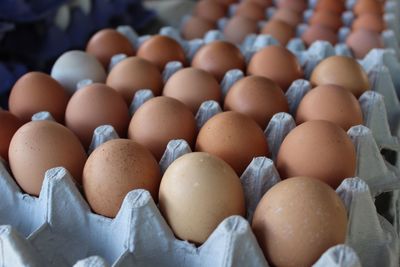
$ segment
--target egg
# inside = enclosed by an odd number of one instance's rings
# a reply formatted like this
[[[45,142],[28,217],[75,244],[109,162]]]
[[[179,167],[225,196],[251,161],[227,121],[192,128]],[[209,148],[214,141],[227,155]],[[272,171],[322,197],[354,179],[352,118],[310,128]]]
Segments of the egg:
[[[199,245],[205,242],[210,235],[225,218],[234,215],[245,216],[245,202],[243,190],[239,178],[234,171],[229,165],[219,158],[206,153],[197,152],[184,155],[176,160],[169,166],[161,180],[159,195],[159,205],[161,212],[174,233],[179,238]]]
[[[339,15],[341,15],[345,10],[345,1],[341,0],[318,0],[315,9],[317,11],[323,11],[321,10],[328,12],[332,14],[333,13]]]
[[[313,24],[315,25],[310,25],[302,35],[301,37],[305,44],[308,46],[319,40],[322,41],[326,41],[333,45],[337,43],[338,39],[337,38],[337,34],[331,29],[327,27],[317,24]]]
[[[82,80],[89,79],[94,82],[98,82],[103,83],[106,79],[106,72],[104,68],[100,62],[94,56],[82,51],[76,50],[72,50],[64,53],[57,59],[53,66],[51,70],[51,76],[61,84],[65,88],[67,92],[71,95],[77,90],[77,83]]]
[[[301,101],[298,107],[296,115],[296,123],[300,124],[306,121],[315,120],[326,120],[334,123],[341,127],[346,131],[353,126],[363,124],[363,120],[362,111],[359,103],[353,94],[344,88],[336,85],[327,84],[318,86],[313,89],[306,94]]]
[[[81,183],[82,171],[87,157],[83,147],[78,139],[72,131],[60,124],[50,121],[33,121],[27,123],[17,130],[10,143],[9,150],[9,162],[12,173],[19,186],[27,193],[33,195],[39,195],[44,178],[45,173],[48,169],[61,166],[67,169],[71,174],[77,183]]]
[[[370,89],[370,86],[367,74],[363,69],[361,65],[354,59],[349,57],[339,56],[332,56],[325,59],[319,63],[313,71],[311,75],[310,81],[314,87],[315,86],[330,84],[333,84],[341,86],[345,88],[351,92],[358,98],[361,94]]]
[[[300,64],[295,56],[287,49],[283,47],[279,46],[268,46],[255,53],[251,59],[248,65],[247,70],[247,75],[256,75],[263,76],[272,80],[277,83],[280,88],[286,92],[292,82],[298,79],[303,78],[303,72]]]
[[[214,41],[200,48],[194,56],[191,66],[197,68],[202,69],[212,74],[218,81],[222,80],[226,72],[233,69],[245,70],[245,61],[244,57],[239,49],[234,45],[228,42],[224,41]]]
[[[372,49],[377,48],[384,48],[382,37],[379,33],[373,31],[362,29],[352,32],[346,39],[346,43],[353,53],[356,58],[361,59],[365,57]]]
[[[384,19],[380,16],[376,14],[372,13],[364,13],[359,16],[353,21],[352,28],[353,31],[356,31],[360,29],[366,29],[364,30],[374,31],[378,33],[380,33],[385,30],[386,26]]]
[[[227,11],[227,7],[223,4],[213,0],[200,0],[202,1],[198,1],[193,10],[193,15],[203,18],[212,22],[215,23],[221,18],[224,17]]]
[[[36,113],[44,111],[50,112],[54,119],[61,123],[64,123],[64,115],[68,100],[68,95],[62,86],[57,81],[47,74],[39,72],[29,72],[20,78],[19,78],[12,88],[10,94],[8,104],[9,102],[9,110],[23,122],[27,122],[31,120],[32,116]]]
[[[162,96],[150,99],[146,102],[136,111],[131,120],[129,125],[128,134],[129,138],[143,145],[153,153],[157,160],[160,160],[166,148],[169,141],[175,139],[183,139],[187,141],[189,145],[193,146],[196,135],[196,124],[194,116],[190,109],[185,105],[179,101],[173,98]]]
[[[273,0],[243,0],[240,2],[249,2],[257,4],[263,8],[266,8],[274,5]]]
[[[380,1],[372,0],[357,0],[353,8],[353,11],[356,16],[358,16],[365,13],[371,13],[379,15],[382,15],[384,11],[382,3]]]
[[[214,77],[207,72],[200,69],[190,68],[185,68],[178,71],[169,78],[164,87],[163,92],[164,96],[175,98],[185,104],[195,115],[203,101],[212,100],[220,102],[222,97],[220,85]]]
[[[158,199],[158,191],[161,178],[161,173],[159,165],[152,154],[143,146],[131,140],[123,139],[114,139],[103,144],[93,151],[89,157],[84,167],[82,180],[83,188],[87,201],[94,212],[109,217],[115,217],[118,212],[127,193],[135,189],[143,189],[148,190],[155,201]]]
[[[133,46],[127,38],[123,35],[117,31],[113,29],[102,29],[94,34],[90,39],[86,47],[86,52],[96,57],[102,64],[106,69],[108,68],[110,61],[113,56],[117,54],[124,54],[128,56],[134,56],[135,50]]]
[[[71,98],[66,109],[65,120],[66,126],[74,132],[78,136],[85,148],[88,148],[91,143],[94,130],[99,126],[104,125],[112,125],[120,137],[125,137],[130,120],[128,108],[122,96],[113,89],[104,84],[94,83],[78,90]]]
[[[235,13],[236,16],[241,16],[250,19],[258,21],[263,20],[266,18],[266,9],[265,11],[266,6],[263,6],[253,1],[242,1],[237,7]]]
[[[194,16],[192,16],[187,20],[185,21],[181,29],[181,33],[184,39],[190,40],[198,38],[203,38],[207,32],[215,28],[215,23],[212,22],[202,18]]]
[[[286,46],[289,41],[293,38],[295,37],[296,31],[295,33],[295,28],[293,27],[289,24],[283,21],[276,19],[270,19],[264,26],[261,31],[262,34],[268,34],[275,38],[281,45]]]
[[[254,119],[259,125],[264,130],[273,115],[279,112],[288,112],[289,109],[287,100],[281,88],[271,80],[261,76],[247,76],[234,84],[229,90],[225,98],[224,105],[224,110],[231,110],[245,114]]]
[[[281,178],[284,179],[296,176],[306,176],[313,177],[325,182],[335,189],[345,178],[354,177],[356,170],[356,152],[353,144],[351,140],[343,129],[334,123],[322,120],[314,120],[308,121],[298,126],[290,132],[285,138],[280,147],[277,157],[276,165]]]
[[[307,1],[299,0],[278,0],[276,6],[279,8],[286,8],[291,9],[296,12],[301,13],[307,9]]]
[[[247,35],[255,33],[258,33],[258,24],[256,20],[251,19],[241,16],[235,16],[228,20],[228,21],[226,25],[225,26],[223,33],[226,39],[231,42],[235,44],[240,45],[244,40]]]
[[[342,201],[335,191],[325,184],[316,179],[308,177],[294,177],[278,183],[269,190],[263,197],[257,206],[253,217],[252,228],[263,251],[269,263],[274,266],[299,267],[308,267],[313,265],[326,250],[336,245],[345,243],[346,239],[347,227],[348,221],[346,209]]]
[[[335,32],[337,32],[342,26],[343,25],[341,16],[332,12],[325,10],[321,10],[319,11],[314,12],[309,21],[310,26],[311,25],[319,25],[330,28],[331,29]]]
[[[8,161],[8,152],[10,143],[13,136],[18,129],[22,126],[22,122],[13,114],[9,112],[4,110],[0,110],[0,126],[1,124],[0,131],[0,157],[7,161]]]
[[[236,0],[215,0],[218,2],[226,6],[228,6],[235,3],[236,2],[238,1]]]
[[[263,156],[269,156],[268,145],[265,137],[263,131],[255,121],[249,117],[240,113],[232,111],[228,111],[217,114],[206,122],[200,130],[196,142],[195,151],[206,152],[219,157],[226,162],[235,170],[238,175],[241,175],[246,168],[250,163],[254,157]]]
[[[291,9],[287,8],[278,8],[274,14],[273,13],[272,19],[275,19],[283,21],[289,24],[293,27],[295,27],[303,21],[303,19],[302,15]]]
[[[137,57],[130,57],[125,59],[112,68],[106,80],[106,84],[121,94],[124,98],[127,104],[130,105],[136,92],[141,89],[150,89],[154,95],[160,95],[162,90],[163,83],[161,74],[158,68],[147,60]]]

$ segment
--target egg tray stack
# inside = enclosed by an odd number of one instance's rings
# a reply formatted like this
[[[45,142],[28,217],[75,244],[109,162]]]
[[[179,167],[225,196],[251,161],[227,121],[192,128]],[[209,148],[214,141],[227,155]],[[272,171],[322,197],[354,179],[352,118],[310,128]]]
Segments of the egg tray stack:
[[[280,180],[272,160],[262,157],[253,160],[241,177],[246,199],[247,220],[236,215],[225,219],[201,247],[176,239],[147,191],[135,190],[128,194],[116,218],[112,219],[93,214],[66,170],[60,167],[47,171],[39,198],[23,194],[10,175],[5,164],[0,164],[1,201],[0,222],[0,264],[7,266],[72,266],[107,266],[109,262],[116,266],[268,266],[249,225],[255,208],[262,195]],[[400,105],[396,95],[395,75],[400,69],[398,54],[391,49],[371,51],[361,62],[368,73],[373,90],[365,93],[359,98],[364,118],[364,126],[356,126],[347,131],[357,150],[357,178],[346,179],[336,190],[348,209],[349,222],[346,244],[333,247],[323,254],[315,266],[399,266],[399,239],[395,229],[388,221],[376,212],[373,198],[381,193],[400,189],[400,170],[387,162],[379,151],[384,148],[399,152],[398,130]],[[265,131],[273,160],[282,141],[295,124],[290,114],[278,113],[272,119]],[[308,75],[320,60],[344,50],[336,49],[326,42],[317,42],[306,50],[298,49],[296,53]],[[185,42],[179,38],[177,31],[171,28],[163,28],[160,32],[178,40],[186,50],[189,59],[202,44],[224,37],[218,32],[212,31],[202,40]],[[171,140],[159,164],[164,171],[171,162],[182,154],[190,152],[190,148],[183,140]],[[293,115],[301,99],[311,87],[307,80],[296,80],[286,93],[291,111]],[[270,36],[257,36],[246,41],[242,49],[247,58],[261,48],[275,42]],[[216,102],[206,101],[201,107],[196,117],[199,126],[221,110]],[[118,136],[108,125],[96,128],[91,149],[108,140]],[[237,70],[232,70],[226,73],[221,85],[224,94],[244,74]],[[136,93],[131,108],[131,113],[152,96],[146,89]],[[139,37],[128,27],[119,27],[120,31],[129,37],[133,44],[137,47],[150,36]],[[170,62],[163,74],[165,81],[181,67],[180,63]],[[34,118],[49,119],[48,114],[42,113]],[[118,55],[113,59],[113,65],[124,56]]]

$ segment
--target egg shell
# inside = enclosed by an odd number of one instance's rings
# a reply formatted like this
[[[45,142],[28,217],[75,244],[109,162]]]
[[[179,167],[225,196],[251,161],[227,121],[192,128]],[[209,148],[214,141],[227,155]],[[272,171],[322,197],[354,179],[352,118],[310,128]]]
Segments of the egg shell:
[[[339,15],[326,10],[321,10],[313,13],[312,17],[310,18],[309,23],[311,25],[316,25],[316,24],[324,26],[329,28],[336,32],[339,30],[339,29],[343,24],[341,16]]]
[[[383,6],[381,2],[374,0],[357,0],[353,8],[353,11],[356,16],[358,16],[365,13],[371,13],[379,15],[382,15],[384,10],[383,11]]]
[[[286,8],[291,9],[296,12],[301,13],[307,9],[307,1],[301,0],[278,0],[276,4],[277,7],[280,8]]]
[[[384,48],[383,40],[380,34],[374,31],[367,30],[363,29],[361,29],[352,32],[347,38],[346,43],[352,51],[356,58],[361,59],[365,57],[372,49],[377,48]]]
[[[268,34],[275,38],[282,46],[286,46],[289,41],[296,35],[296,31],[294,27],[293,27],[289,24],[283,21],[276,19],[270,19],[264,26],[261,31],[261,34]]]
[[[226,6],[216,1],[212,0],[201,0],[195,6],[193,11],[193,15],[203,18],[212,22],[215,23],[221,18],[225,16],[227,10]]]
[[[386,29],[386,24],[383,18],[380,16],[376,14],[372,13],[364,13],[359,16],[353,21],[352,26],[352,30],[355,31],[362,29],[373,31],[380,33]]]
[[[333,45],[335,45],[336,44],[338,40],[337,35],[332,29],[319,24],[315,24],[308,27],[301,37],[304,42],[307,46],[311,46],[314,42],[319,41],[326,41]]]
[[[216,27],[215,23],[212,22],[202,18],[200,17],[192,16],[187,20],[185,21],[182,27],[181,31],[182,35],[185,39],[190,40],[198,38],[203,38],[206,33]]]
[[[248,34],[258,33],[258,24],[256,20],[241,16],[235,16],[228,20],[228,21],[226,25],[225,26],[223,33],[226,39],[231,42],[235,44],[240,45]]]
[[[8,152],[10,143],[13,136],[18,129],[18,128],[22,126],[22,122],[13,114],[9,112],[4,110],[0,110],[0,126],[1,124],[0,131],[0,157],[7,161],[8,161]]]
[[[244,17],[258,21],[266,19],[265,18],[266,14],[265,10],[266,6],[261,6],[260,4],[253,1],[242,1],[237,7],[235,12],[235,16],[240,16]]]
[[[319,0],[316,5],[315,8],[316,11],[325,11],[330,13],[334,13],[338,15],[341,15],[345,10],[345,1],[341,0]]]
[[[243,0],[240,2],[246,2],[255,3],[264,8],[266,8],[274,5],[273,0]]]
[[[289,24],[293,27],[295,27],[303,21],[303,19],[302,15],[295,11],[291,9],[287,8],[280,8],[273,14],[272,18],[275,19],[281,20]]]

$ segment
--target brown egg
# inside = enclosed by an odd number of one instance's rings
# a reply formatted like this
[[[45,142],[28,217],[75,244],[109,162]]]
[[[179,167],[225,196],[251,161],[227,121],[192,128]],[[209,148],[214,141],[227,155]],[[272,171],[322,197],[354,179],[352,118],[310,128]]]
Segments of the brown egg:
[[[320,40],[321,41],[326,41],[334,45],[337,43],[337,34],[331,29],[327,27],[317,24],[313,24],[315,25],[310,25],[307,29],[302,35],[301,37],[304,42],[307,46],[309,46],[316,41]]]
[[[354,177],[356,170],[356,152],[353,143],[346,133],[342,128],[331,122],[320,120],[308,121],[298,126],[287,135],[280,147],[277,157],[277,168],[282,179],[297,176],[307,176],[316,178],[329,184],[332,188],[336,188],[345,178]]]
[[[353,126],[363,124],[363,120],[362,111],[359,103],[353,94],[341,86],[326,84],[328,85],[321,85],[308,92],[301,101],[298,107],[296,115],[296,123],[300,124],[306,121],[315,120],[326,120],[334,123],[341,127],[346,131]]]
[[[211,30],[215,28],[215,23],[212,22],[199,17],[193,16],[186,21],[185,22],[181,30],[182,35],[184,39],[190,40],[198,38],[203,38],[206,33]]]
[[[363,29],[371,31],[376,31],[374,32],[380,33],[385,30],[386,26],[384,19],[380,16],[376,14],[370,13],[364,13],[357,17],[354,21],[352,25],[352,30],[355,31],[360,30],[358,29]]]
[[[99,31],[92,36],[87,44],[86,48],[86,52],[96,57],[102,64],[106,68],[108,67],[111,59],[114,55],[123,53],[128,56],[134,56],[135,52],[134,48],[128,39],[123,35],[117,31],[113,29],[104,29]]]
[[[262,6],[258,3],[251,1],[242,1],[237,7],[237,8],[235,12],[236,17],[237,15],[258,21],[263,20],[266,18],[266,9],[265,11],[266,6]]]
[[[242,2],[248,2],[255,3],[264,8],[266,8],[274,5],[273,0],[242,0]]]
[[[68,96],[63,87],[55,80],[50,76],[44,73],[38,72],[29,72],[21,77],[14,85],[9,96],[9,110],[23,122],[28,122],[35,113],[43,111],[48,111],[60,123],[64,122],[64,115],[68,100]]]
[[[367,74],[365,72],[359,63],[354,59],[349,57],[339,56],[331,56],[320,62],[317,66],[313,71],[310,80],[313,86],[316,86],[329,84],[333,84],[341,86],[345,88],[351,92],[358,98],[361,94],[370,89],[370,86]]]
[[[195,114],[196,114],[200,106],[204,101],[213,100],[220,102],[222,97],[221,94],[221,89],[218,82],[212,75],[205,71],[193,68],[185,68],[172,75],[166,83],[163,90],[163,95],[177,99],[186,105]]]
[[[317,11],[324,11],[332,14],[333,13],[340,15],[344,12],[346,8],[345,5],[345,1],[341,0],[318,0],[315,9]]]
[[[239,69],[243,71],[245,70],[245,61],[244,57],[239,49],[234,45],[228,42],[224,41],[214,41],[202,47],[195,55],[192,61],[192,67],[202,69],[212,74],[218,81],[222,80],[226,72],[233,69]]]
[[[190,109],[178,100],[168,97],[163,96],[159,97],[153,98],[146,102],[136,111],[131,120],[128,131],[129,138],[143,145],[151,151],[158,161],[160,160],[164,152],[169,141],[175,139],[183,139],[187,141],[189,145],[193,146],[196,133],[196,124],[194,116]]]
[[[346,240],[347,226],[348,222],[346,209],[342,201],[335,191],[325,184],[313,178],[305,177],[295,177],[280,182],[271,188],[262,198],[255,211],[252,224],[252,228],[263,251],[269,263],[274,266],[299,267],[308,267],[313,265],[328,248],[339,244],[343,244]]]
[[[214,23],[221,18],[225,16],[227,9],[225,5],[213,0],[202,0],[198,2],[197,2],[196,6],[195,6],[193,11],[193,15],[203,18],[210,21]]]
[[[261,31],[262,34],[268,34],[275,38],[281,45],[286,46],[290,39],[294,38],[296,33],[294,27],[283,21],[276,19],[271,19],[265,25]]]
[[[301,13],[307,9],[307,1],[299,0],[278,0],[276,5],[277,5],[278,8],[288,8],[299,13]]]
[[[268,145],[265,137],[263,131],[255,121],[249,117],[240,113],[232,111],[219,113],[207,121],[200,130],[196,142],[196,151],[200,151],[209,153],[219,157],[228,163],[235,171],[240,176],[250,163],[254,157],[263,156],[267,156],[269,152],[268,149]]]
[[[226,6],[228,6],[237,2],[237,0],[214,0]]]
[[[233,17],[229,19],[224,29],[223,33],[227,40],[238,45],[240,45],[243,41],[247,35],[254,33],[258,33],[258,24],[256,20],[251,19],[244,17],[238,15]]]
[[[44,178],[45,173],[48,169],[61,166],[67,169],[79,184],[81,181],[82,171],[87,157],[83,147],[78,139],[72,131],[60,124],[50,121],[32,121],[22,126],[14,135],[11,141],[9,149],[9,162],[11,170],[18,184],[26,193],[34,195],[39,195]]]
[[[243,190],[239,178],[231,167],[225,162],[219,158],[206,153],[195,152],[184,155],[173,162],[166,171],[161,181],[159,196],[159,204],[161,212],[175,234],[179,238],[199,245],[205,242],[210,235],[225,218],[235,215],[245,216],[245,203]]]
[[[273,115],[279,112],[288,112],[289,109],[287,100],[281,88],[271,80],[261,76],[247,76],[234,84],[229,90],[224,103],[224,110],[232,110],[247,115],[255,120],[259,125],[264,130]]]
[[[248,75],[258,75],[263,76],[272,80],[277,83],[280,88],[285,92],[289,87],[294,80],[299,79],[303,77],[303,72],[301,68],[300,64],[295,56],[287,49],[283,47],[279,46],[269,46],[262,49],[253,55],[248,65],[247,72]]]
[[[152,154],[143,146],[131,140],[123,139],[114,139],[103,144],[93,151],[89,157],[84,167],[82,180],[84,192],[87,200],[90,206],[94,212],[108,217],[115,217],[119,210],[126,195],[131,191],[135,189],[144,189],[149,191],[155,202],[158,200],[158,191],[161,179],[161,173],[159,165]]]
[[[173,39],[167,36],[159,35],[155,35],[143,43],[139,48],[137,52],[137,56],[141,58],[145,59],[149,61],[158,67],[161,72],[167,63],[171,61],[179,61],[185,65],[186,61],[185,53],[183,49],[179,43]]]
[[[118,63],[115,67],[113,67],[107,78],[106,84],[114,89],[121,94],[124,98],[127,104],[130,105],[136,92],[141,89],[150,89],[156,95],[160,95],[162,88],[162,77],[160,72],[157,67],[148,61],[137,57],[130,57]]]
[[[10,142],[13,136],[18,129],[22,126],[22,122],[13,114],[9,112],[4,110],[0,110],[0,126],[1,124],[0,131],[0,157],[7,161],[8,161],[8,153]]]
[[[357,17],[364,13],[371,13],[379,15],[382,15],[384,11],[382,3],[378,1],[374,0],[357,0],[357,1],[353,8],[353,11]]]
[[[347,38],[346,41],[347,46],[351,49],[353,53],[356,58],[361,59],[365,57],[372,49],[377,48],[384,48],[383,42],[382,38],[380,34],[376,32],[363,29],[361,29],[352,32]]]
[[[342,21],[341,16],[326,10],[315,11],[314,13],[310,19],[309,24],[312,25],[319,25],[327,27],[331,29],[335,32],[337,32],[342,25]]]
[[[283,21],[289,24],[293,27],[295,27],[303,21],[303,19],[302,15],[293,10],[292,10],[288,8],[280,8],[273,14],[272,19],[275,19]]]
[[[74,132],[78,136],[85,148],[88,148],[91,143],[94,130],[100,125],[112,125],[120,137],[125,137],[130,119],[128,108],[122,96],[113,89],[104,84],[95,83],[78,90],[71,98],[66,109],[65,120],[66,126]]]

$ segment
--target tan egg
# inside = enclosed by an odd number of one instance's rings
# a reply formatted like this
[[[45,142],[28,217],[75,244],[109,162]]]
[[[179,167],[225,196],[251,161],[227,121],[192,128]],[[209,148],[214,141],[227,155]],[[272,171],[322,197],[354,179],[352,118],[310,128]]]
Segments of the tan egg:
[[[346,10],[345,1],[341,0],[319,0],[316,5],[315,10],[318,11],[323,11],[340,15]]]
[[[262,49],[255,54],[254,54],[249,63],[247,69],[247,75],[256,75],[263,76],[272,80],[277,83],[280,88],[285,92],[287,91],[292,82],[298,79],[303,78],[303,72],[300,64],[295,56],[287,49],[283,47],[279,46],[269,46]]]
[[[138,57],[130,57],[120,62],[114,67],[112,69],[107,78],[106,84],[114,89],[121,94],[124,98],[127,104],[130,105],[136,92],[141,89],[151,89],[154,95],[160,95],[162,88],[163,83],[161,74],[157,67],[148,61]]]
[[[161,178],[161,173],[159,165],[152,154],[143,146],[131,140],[123,139],[114,139],[103,144],[93,151],[89,157],[84,167],[82,180],[84,192],[87,200],[90,206],[94,212],[108,217],[115,217],[119,210],[126,195],[131,191],[135,189],[143,189],[148,190],[156,203],[158,199],[158,191]]]
[[[314,178],[304,177],[295,177],[280,182],[271,188],[262,198],[255,211],[252,223],[252,228],[263,251],[269,263],[274,266],[299,267],[308,267],[313,265],[326,250],[336,245],[345,243],[348,223],[347,212],[343,203],[339,196],[330,187]]]
[[[112,125],[120,137],[125,137],[126,135],[130,119],[128,108],[122,96],[113,89],[104,84],[95,83],[78,90],[71,98],[66,109],[65,120],[66,126],[74,132],[79,138],[86,149],[88,148],[91,143],[94,131],[98,126],[105,125]]]
[[[328,84],[333,84],[341,86],[345,88],[351,92],[358,98],[361,94],[370,89],[370,86],[367,74],[365,72],[360,64],[354,59],[349,57],[339,56],[331,56],[320,62],[313,71],[311,75],[310,81],[313,86],[325,85]]]
[[[243,190],[239,178],[234,171],[229,165],[219,158],[206,153],[201,153],[197,152],[184,155],[173,162],[166,171],[161,181],[159,196],[159,204],[161,212],[175,234],[179,238],[199,245],[205,242],[210,235],[225,218],[235,215],[245,216],[245,203]]]
[[[136,111],[131,120],[128,131],[129,138],[143,145],[152,152],[158,161],[160,160],[164,152],[169,141],[175,139],[183,139],[187,141],[190,146],[193,146],[196,135],[196,124],[194,116],[190,109],[185,105],[179,101],[173,98],[162,96],[160,97],[152,98],[146,102]]]
[[[9,162],[11,170],[18,184],[26,193],[34,195],[39,195],[44,178],[45,173],[48,169],[56,167],[63,167],[67,169],[78,183],[81,183],[82,171],[87,157],[83,147],[78,139],[72,131],[60,124],[50,121],[32,121],[22,126],[14,135],[11,141],[9,149]]]
[[[275,19],[283,21],[289,24],[293,27],[295,27],[303,21],[303,19],[302,15],[291,9],[287,8],[280,8],[273,14],[272,19]]]
[[[212,75],[205,71],[193,68],[184,68],[170,77],[166,83],[163,90],[163,95],[169,97],[175,98],[185,104],[195,114],[196,114],[201,104],[205,101],[210,100],[214,100],[221,103],[221,89],[218,82]]]
[[[111,59],[114,55],[119,54],[124,54],[128,56],[134,56],[135,52],[134,47],[126,37],[117,31],[113,29],[104,29],[99,31],[92,36],[87,44],[86,48],[86,52],[96,57],[102,64],[106,68],[108,68]]]
[[[255,121],[249,117],[240,113],[232,111],[228,111],[217,114],[206,122],[200,130],[196,142],[196,151],[206,152],[219,157],[225,161],[235,170],[238,175],[241,175],[250,163],[254,157],[263,156],[268,156],[268,145],[265,137],[263,131]]]
[[[254,33],[258,33],[258,24],[256,20],[240,16],[235,16],[228,20],[228,21],[224,29],[223,33],[227,40],[235,44],[240,45],[244,40],[247,35]]]
[[[315,25],[310,25],[302,35],[301,37],[305,44],[308,46],[312,45],[314,42],[319,41],[326,41],[333,45],[337,43],[338,39],[337,38],[337,34],[331,29],[327,27],[317,24],[313,24]]]
[[[308,121],[298,126],[287,135],[280,147],[277,157],[277,168],[282,179],[297,176],[307,176],[316,178],[329,184],[332,188],[336,188],[345,178],[354,177],[356,170],[356,152],[353,143],[346,133],[342,128],[331,122],[320,120]]]
[[[353,53],[356,58],[361,59],[365,57],[372,49],[377,48],[384,48],[383,42],[382,38],[380,34],[376,32],[363,29],[361,29],[352,32],[347,38],[346,41],[347,46],[351,49]]]
[[[327,27],[331,29],[336,33],[343,24],[342,21],[341,16],[332,12],[325,10],[320,10],[315,12],[314,12],[309,22],[310,25],[319,25]]]
[[[203,18],[212,22],[215,23],[221,18],[224,17],[227,11],[227,7],[225,5],[213,0],[200,0],[195,6],[193,11],[193,15]]]
[[[326,120],[334,123],[341,127],[346,131],[353,126],[363,124],[363,120],[362,111],[359,103],[353,94],[344,88],[336,85],[320,85],[308,92],[301,101],[298,107],[296,115],[296,123],[300,124],[306,121],[315,120]]]
[[[244,17],[258,21],[266,19],[266,9],[265,11],[266,6],[261,6],[260,4],[253,1],[242,1],[237,7],[236,11],[235,12],[235,16],[240,16]]]
[[[380,33],[386,29],[386,24],[383,18],[380,16],[376,14],[370,13],[364,13],[357,17],[354,21],[352,25],[352,30],[355,31],[360,30],[358,29],[363,29]]]
[[[353,12],[354,12],[356,16],[358,16],[365,13],[371,13],[379,15],[382,15],[384,11],[382,3],[380,1],[372,0],[358,0],[354,6],[353,8]]]
[[[62,86],[57,81],[47,74],[39,72],[29,72],[21,77],[14,85],[9,96],[9,110],[23,122],[28,122],[35,113],[43,111],[48,111],[58,122],[63,123],[64,121],[64,115],[68,100],[69,97]]]
[[[268,34],[274,37],[281,45],[286,46],[290,39],[294,38],[296,33],[294,27],[293,27],[289,24],[283,21],[276,19],[271,19],[265,25],[261,31],[262,34]]]
[[[248,2],[255,3],[264,8],[266,8],[272,6],[274,5],[272,4],[274,4],[272,0],[242,0],[242,2]]]
[[[224,106],[224,110],[231,110],[245,114],[254,119],[259,125],[264,130],[273,115],[279,112],[288,112],[289,109],[287,100],[281,88],[271,80],[261,76],[248,76],[235,83],[229,90],[225,98]]]
[[[0,110],[0,126],[1,124],[0,131],[0,157],[7,161],[8,161],[8,152],[10,143],[13,136],[18,129],[22,126],[22,122],[13,114],[9,112],[4,110]]]
[[[307,1],[299,0],[278,0],[276,5],[277,5],[278,8],[286,8],[293,9],[291,10],[298,12],[296,13],[301,13],[307,9]]]
[[[185,22],[181,30],[181,33],[184,39],[190,40],[198,38],[203,38],[207,32],[215,28],[216,27],[215,23],[209,21],[199,17],[193,16],[186,21]]]
[[[192,67],[202,69],[212,74],[218,81],[222,80],[226,72],[233,69],[239,69],[243,71],[245,70],[245,61],[244,57],[239,49],[234,45],[228,42],[224,41],[215,41],[206,45],[199,49],[195,55],[192,61]]]
[[[178,61],[185,65],[186,61],[185,53],[183,49],[179,43],[170,37],[161,35],[155,35],[149,39],[142,44],[139,48],[137,52],[137,56],[141,58],[145,59],[152,63],[158,67],[161,72],[167,63],[171,61]]]

